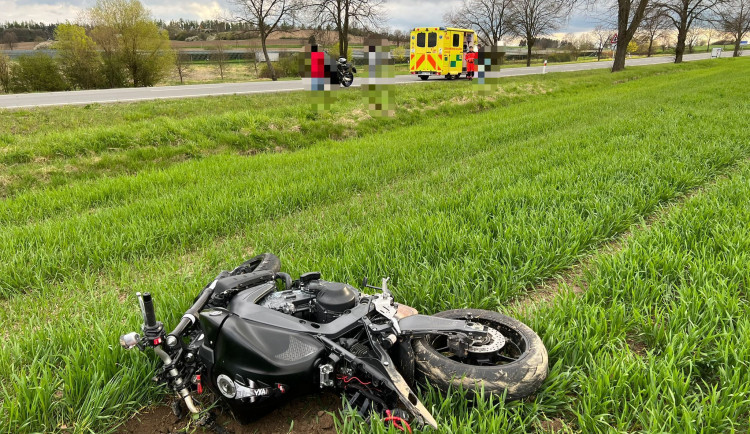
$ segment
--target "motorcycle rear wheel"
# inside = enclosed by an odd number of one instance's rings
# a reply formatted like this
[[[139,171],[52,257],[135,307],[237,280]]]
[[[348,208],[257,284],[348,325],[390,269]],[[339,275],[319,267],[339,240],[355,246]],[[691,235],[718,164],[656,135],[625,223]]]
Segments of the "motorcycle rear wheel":
[[[415,361],[418,373],[430,383],[443,390],[462,388],[473,393],[479,392],[483,386],[484,392],[500,396],[507,392],[506,399],[511,400],[524,398],[534,393],[546,378],[548,371],[548,358],[546,349],[540,338],[527,326],[519,321],[496,312],[476,309],[457,309],[438,313],[434,316],[453,319],[469,319],[473,322],[480,323],[499,332],[506,339],[500,350],[488,351],[493,348],[489,345],[471,346],[466,358],[457,357],[448,347],[446,337],[442,335],[429,336],[414,341]]]

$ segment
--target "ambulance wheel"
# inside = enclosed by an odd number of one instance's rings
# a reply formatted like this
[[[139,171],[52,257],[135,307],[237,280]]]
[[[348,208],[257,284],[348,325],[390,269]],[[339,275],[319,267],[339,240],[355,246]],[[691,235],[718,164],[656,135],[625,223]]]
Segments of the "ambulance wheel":
[[[420,77],[420,79],[425,80],[426,80],[430,77],[426,75],[422,75],[418,77]]]
[[[445,77],[445,79],[449,81],[453,79],[454,77],[450,74],[446,74]]]
[[[455,75],[455,79],[460,79],[460,75],[462,74],[459,73]]]

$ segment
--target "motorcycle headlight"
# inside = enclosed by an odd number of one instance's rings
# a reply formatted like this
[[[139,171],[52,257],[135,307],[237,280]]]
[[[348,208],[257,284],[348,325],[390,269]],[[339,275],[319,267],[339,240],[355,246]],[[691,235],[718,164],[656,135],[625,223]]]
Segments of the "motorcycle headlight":
[[[222,374],[217,377],[217,386],[219,390],[225,397],[230,398],[235,398],[237,389],[234,381],[226,375]]]
[[[139,344],[140,336],[136,332],[132,332],[127,334],[121,335],[119,339],[120,344],[124,349],[128,350],[133,348]]]

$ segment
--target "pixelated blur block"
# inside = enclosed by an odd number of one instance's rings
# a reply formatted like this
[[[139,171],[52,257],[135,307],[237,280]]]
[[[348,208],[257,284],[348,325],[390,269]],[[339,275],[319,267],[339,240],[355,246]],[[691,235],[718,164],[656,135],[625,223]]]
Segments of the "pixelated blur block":
[[[395,103],[394,99],[395,87],[388,82],[395,77],[395,68],[393,56],[391,54],[389,41],[382,39],[365,39],[365,53],[367,62],[368,74],[368,78],[366,82],[362,87],[364,94],[364,98],[369,114],[373,117],[390,117],[395,116]]]
[[[331,110],[331,106],[335,103],[335,94],[329,89],[324,89],[319,91],[314,91],[308,92],[308,101],[310,104],[313,111],[321,113],[326,112]]]
[[[474,82],[475,90],[481,95],[487,96],[496,92],[499,85],[499,77],[487,77],[487,73],[491,71],[499,71],[504,58],[505,52],[499,50],[493,45],[489,50],[484,47],[479,48],[477,63],[477,80]]]
[[[335,97],[331,92],[331,65],[332,61],[331,57],[316,45],[308,45],[300,62],[302,69],[303,82],[310,91],[308,95],[308,99],[313,111],[319,112],[330,111],[333,102]]]

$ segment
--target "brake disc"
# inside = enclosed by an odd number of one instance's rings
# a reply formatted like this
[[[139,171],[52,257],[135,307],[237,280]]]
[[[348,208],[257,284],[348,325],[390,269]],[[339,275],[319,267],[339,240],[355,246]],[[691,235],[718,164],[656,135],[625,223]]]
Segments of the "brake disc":
[[[483,354],[496,352],[500,350],[505,346],[506,338],[498,331],[487,326],[487,336],[490,340],[488,342],[478,341],[480,342],[475,341],[467,350],[471,353],[479,353]]]

